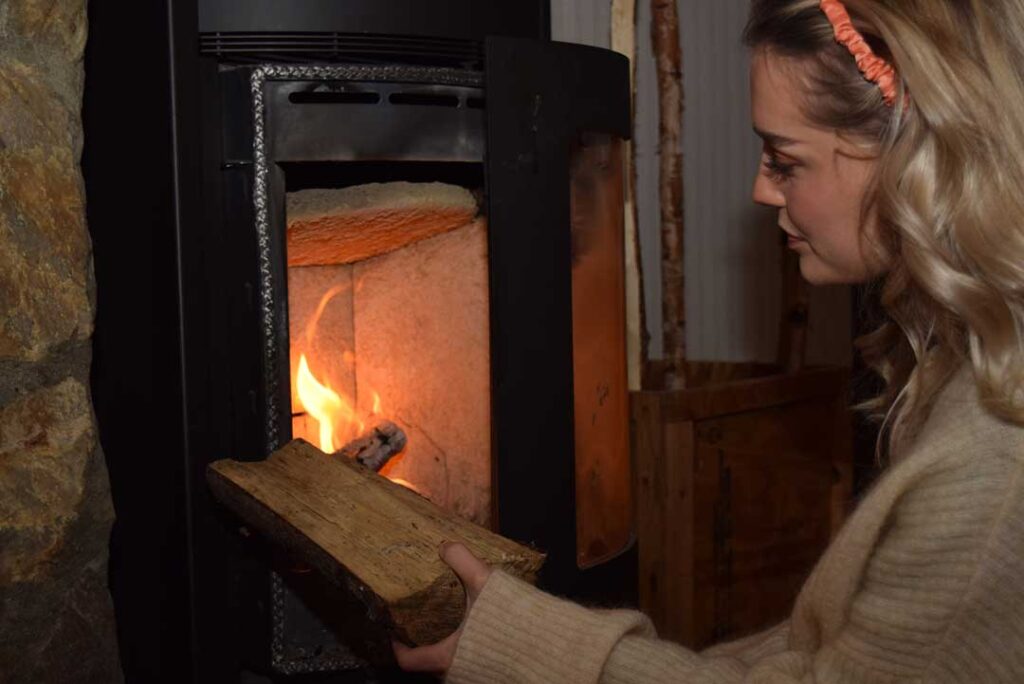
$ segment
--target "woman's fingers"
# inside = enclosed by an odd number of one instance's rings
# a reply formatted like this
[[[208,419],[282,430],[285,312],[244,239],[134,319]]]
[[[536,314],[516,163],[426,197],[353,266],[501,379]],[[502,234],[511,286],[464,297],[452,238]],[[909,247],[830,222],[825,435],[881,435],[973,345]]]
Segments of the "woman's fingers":
[[[392,642],[395,657],[400,669],[410,672],[446,673],[452,663],[462,628],[435,644],[411,648],[396,641]],[[440,549],[441,558],[459,577],[466,589],[469,605],[477,597],[488,579],[491,571],[490,567],[473,555],[466,546],[460,543],[445,542]]]
[[[472,600],[478,595],[489,577],[491,569],[487,564],[480,560],[464,545],[460,543],[447,542],[442,544],[440,552],[442,560],[461,578]]]
[[[396,641],[392,642],[394,654],[399,667],[403,670],[409,672],[421,672],[443,674],[451,666],[461,629],[437,643],[413,648]]]

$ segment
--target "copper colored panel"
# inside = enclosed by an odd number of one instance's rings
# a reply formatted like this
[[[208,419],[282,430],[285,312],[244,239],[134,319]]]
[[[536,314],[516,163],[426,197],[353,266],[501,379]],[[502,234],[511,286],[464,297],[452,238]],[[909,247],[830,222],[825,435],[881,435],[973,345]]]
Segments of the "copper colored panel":
[[[584,568],[606,561],[623,551],[631,543],[633,532],[629,438],[629,412],[626,360],[622,142],[615,138],[594,136],[575,147],[571,169],[573,342],[577,543],[577,563]]]

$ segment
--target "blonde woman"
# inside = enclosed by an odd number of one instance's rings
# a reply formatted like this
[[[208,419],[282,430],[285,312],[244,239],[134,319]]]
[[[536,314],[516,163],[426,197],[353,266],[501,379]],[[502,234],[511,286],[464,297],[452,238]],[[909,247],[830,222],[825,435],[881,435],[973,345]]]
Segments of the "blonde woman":
[[[757,682],[766,684],[916,682],[1024,683],[1024,0],[753,0],[746,38],[751,50],[752,119],[765,145],[753,199],[778,209],[778,225],[799,257],[803,276],[812,283],[877,283],[888,321],[859,344],[866,361],[883,376],[887,389],[870,407],[885,421],[881,446],[888,466],[815,568],[786,622],[765,633],[698,654],[658,639],[640,613],[593,611],[550,596],[486,567],[461,546],[447,546],[442,554],[465,582],[472,603],[461,631],[438,645],[395,650],[405,669],[445,672],[450,682]]]

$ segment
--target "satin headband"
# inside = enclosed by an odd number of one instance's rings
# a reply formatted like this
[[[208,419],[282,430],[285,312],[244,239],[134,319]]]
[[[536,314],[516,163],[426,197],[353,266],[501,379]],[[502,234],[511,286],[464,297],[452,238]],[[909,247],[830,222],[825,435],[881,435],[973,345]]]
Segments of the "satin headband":
[[[862,35],[855,27],[845,7],[840,0],[820,0],[820,8],[826,15],[834,30],[836,41],[845,47],[853,56],[859,69],[865,78],[879,86],[887,106],[894,106],[897,94],[897,75],[892,65],[875,54]]]

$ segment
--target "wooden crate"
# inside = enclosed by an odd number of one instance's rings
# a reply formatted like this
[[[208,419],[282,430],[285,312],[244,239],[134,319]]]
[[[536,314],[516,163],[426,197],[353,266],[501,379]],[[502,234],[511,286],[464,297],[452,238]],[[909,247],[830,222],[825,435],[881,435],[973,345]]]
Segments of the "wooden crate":
[[[660,635],[696,649],[772,625],[787,616],[800,587],[844,519],[850,497],[852,474],[852,441],[846,368],[820,368],[779,375],[772,367],[749,364],[691,364],[691,387],[681,391],[643,391],[632,394],[632,407],[639,562],[639,595],[641,608],[653,618]]]

